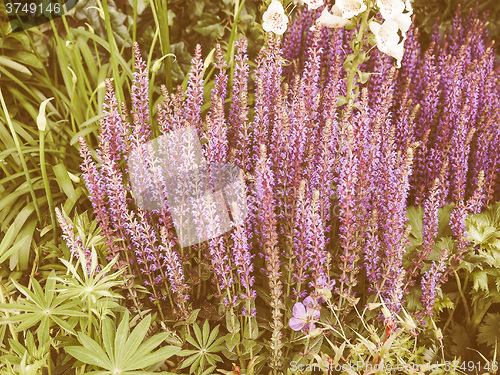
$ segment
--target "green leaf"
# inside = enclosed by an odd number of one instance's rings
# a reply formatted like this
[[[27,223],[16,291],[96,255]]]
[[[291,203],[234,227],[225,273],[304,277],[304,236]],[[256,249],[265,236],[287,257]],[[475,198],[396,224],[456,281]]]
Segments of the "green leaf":
[[[119,357],[116,358],[119,363],[127,363],[128,360],[132,359],[132,355],[136,352],[146,335],[150,325],[151,320],[151,316],[148,315],[137,325],[127,340],[127,341],[120,353]],[[133,359],[134,362],[138,359]]]
[[[115,338],[114,347],[114,355],[116,359],[120,358],[124,348],[129,330],[129,313],[127,309],[118,327]]]
[[[30,70],[23,65],[18,63],[14,61],[9,58],[2,56],[0,56],[0,65],[2,65],[6,67],[27,75],[32,76],[32,74]]]
[[[73,346],[65,347],[65,351],[73,357],[82,362],[88,364],[94,365],[99,367],[108,369],[112,367],[110,361],[102,350],[97,343],[81,333],[79,335],[79,341],[84,343],[84,347],[77,346]]]
[[[161,348],[155,352],[148,354],[147,357],[138,358],[134,361],[134,365],[126,367],[126,371],[127,370],[141,369],[166,360],[177,353],[182,349],[174,346],[168,346]]]
[[[201,310],[202,309],[196,309],[191,312],[189,317],[187,321],[187,324],[193,324],[196,320],[198,315]]]
[[[410,239],[412,240],[412,244],[420,245],[423,241],[422,237],[423,235],[423,208],[419,206],[409,206],[406,212],[406,215],[408,219],[411,226],[411,235]]]
[[[484,323],[480,325],[479,330],[479,334],[478,332],[477,339],[478,343],[482,344],[486,344],[491,347],[494,347],[497,341],[500,341],[500,313],[488,313],[484,319]]]
[[[488,277],[486,272],[482,271],[475,271],[471,273],[471,275],[474,285],[473,283],[473,288],[476,292],[477,291],[481,290],[487,292],[489,291],[488,282]]]
[[[210,326],[208,322],[208,320],[205,320],[203,327],[202,344],[203,346],[207,346],[208,344],[208,340],[210,332]]]
[[[104,347],[110,358],[111,362],[115,362],[114,350],[114,346],[113,341],[114,343],[115,334],[114,330],[112,326],[112,323],[110,319],[104,319],[102,328],[103,340]]]
[[[72,202],[77,202],[77,196],[72,182],[68,174],[68,172],[64,164],[60,163],[52,167],[58,183],[61,189]]]
[[[150,352],[161,344],[169,335],[167,332],[163,332],[157,334],[152,337],[148,338],[145,342],[140,345],[135,354],[137,356],[143,356]]]
[[[198,325],[196,324],[193,325],[193,330],[195,334],[197,342],[199,343],[200,347],[203,346],[203,339],[201,331]],[[207,320],[205,320],[205,325],[207,322]]]
[[[228,333],[226,336],[226,345],[228,350],[231,351],[232,351],[237,344],[239,344],[240,340],[240,333],[236,333],[234,334]]]

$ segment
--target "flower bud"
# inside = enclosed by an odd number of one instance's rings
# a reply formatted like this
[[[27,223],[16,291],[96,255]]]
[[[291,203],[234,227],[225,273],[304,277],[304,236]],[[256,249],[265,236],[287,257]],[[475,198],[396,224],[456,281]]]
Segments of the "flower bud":
[[[52,97],[50,98],[45,100],[40,104],[39,113],[36,120],[38,128],[41,131],[45,131],[46,127],[47,120],[46,119],[45,110],[46,106],[50,100],[55,99]]]

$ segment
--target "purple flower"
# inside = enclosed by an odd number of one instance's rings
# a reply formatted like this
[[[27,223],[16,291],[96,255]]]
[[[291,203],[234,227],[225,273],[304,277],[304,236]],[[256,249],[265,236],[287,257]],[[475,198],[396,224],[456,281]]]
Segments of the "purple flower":
[[[320,317],[320,312],[318,307],[314,299],[310,296],[305,298],[303,303],[299,302],[295,303],[293,310],[293,317],[290,319],[289,324],[290,328],[295,331],[299,331],[301,330],[306,333],[313,331],[316,327],[314,323],[318,321]]]

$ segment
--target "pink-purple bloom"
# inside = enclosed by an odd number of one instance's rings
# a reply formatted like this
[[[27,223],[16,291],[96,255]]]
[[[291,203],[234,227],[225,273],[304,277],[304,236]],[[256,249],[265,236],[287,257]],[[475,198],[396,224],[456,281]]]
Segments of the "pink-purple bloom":
[[[309,296],[305,298],[303,302],[298,302],[294,304],[293,311],[293,317],[290,319],[289,324],[290,328],[295,331],[303,331],[304,333],[308,333],[314,330],[316,327],[315,323],[319,320],[320,316],[320,312],[319,307],[313,298]]]

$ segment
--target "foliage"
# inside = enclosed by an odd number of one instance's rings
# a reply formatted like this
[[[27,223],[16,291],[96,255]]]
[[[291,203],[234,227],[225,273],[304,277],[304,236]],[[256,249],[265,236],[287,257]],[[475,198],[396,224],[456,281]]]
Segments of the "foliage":
[[[144,341],[151,322],[151,316],[146,316],[129,335],[129,314],[126,312],[117,328],[113,328],[113,321],[108,317],[104,318],[102,325],[102,342],[97,342],[81,332],[78,335],[78,340],[81,346],[71,346],[65,347],[66,351],[78,360],[96,367],[98,369],[92,374],[111,375],[119,374],[128,375],[142,375],[149,374],[155,369],[150,367],[162,363],[167,359],[176,354],[181,348],[173,346],[162,347],[153,352],[170,334],[164,332],[151,337]]]
[[[480,14],[485,14],[489,24],[489,28],[493,38],[497,43],[497,47],[500,39],[499,23],[500,5],[495,0],[449,0],[436,2],[431,0],[415,0],[414,5],[416,18],[416,22],[423,31],[423,35],[428,43],[431,39],[431,35],[436,29],[437,25],[443,25],[450,24],[457,11],[461,11],[464,17],[471,9],[477,8]]]
[[[208,320],[205,320],[202,330],[195,322],[192,327],[195,337],[187,336],[187,342],[195,348],[193,349],[179,351],[178,355],[187,357],[182,363],[180,370],[189,366],[189,373],[194,374],[211,374],[216,368],[216,362],[222,362],[222,358],[215,353],[220,352],[223,348],[222,344],[226,338],[222,337],[217,338],[219,331],[219,326],[218,326],[211,330]]]

